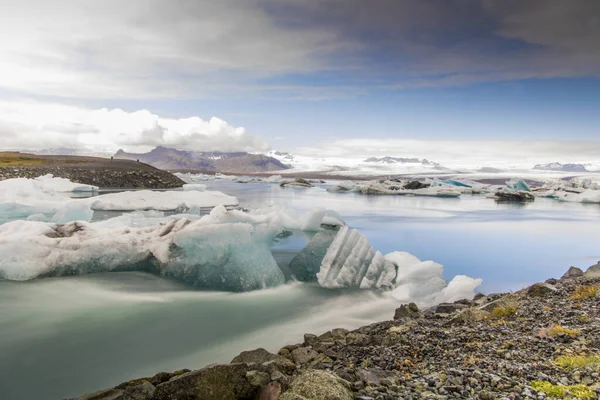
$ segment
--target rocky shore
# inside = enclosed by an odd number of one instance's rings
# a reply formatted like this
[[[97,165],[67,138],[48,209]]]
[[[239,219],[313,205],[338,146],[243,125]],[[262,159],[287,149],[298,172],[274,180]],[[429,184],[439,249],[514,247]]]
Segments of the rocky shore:
[[[215,399],[308,400],[445,399],[598,399],[600,391],[600,263],[585,271],[573,267],[559,279],[550,279],[514,293],[478,295],[474,298],[436,306],[426,310],[419,310],[415,304],[405,304],[397,309],[392,320],[377,323],[351,331],[336,329],[320,335],[306,334],[303,343],[285,346],[275,354],[262,349],[243,352],[226,365],[212,365],[195,371],[183,370],[129,381],[110,389],[82,396],[76,400],[210,400]]]
[[[0,153],[0,180],[15,178],[34,178],[44,175],[51,174],[56,177],[66,178],[74,182],[108,188],[132,188],[167,189],[181,187],[185,182],[170,173],[140,162],[128,160],[114,160],[96,157],[60,156],[40,156],[21,153]]]

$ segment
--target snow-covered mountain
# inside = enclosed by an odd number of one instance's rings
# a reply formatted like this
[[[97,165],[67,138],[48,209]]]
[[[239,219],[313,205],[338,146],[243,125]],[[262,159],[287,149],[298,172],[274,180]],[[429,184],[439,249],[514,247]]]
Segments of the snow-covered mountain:
[[[394,157],[389,156],[364,158],[365,157],[312,157],[303,155],[291,154],[287,152],[272,151],[267,154],[292,167],[290,169],[281,173],[310,172],[332,175],[351,176],[377,176],[411,174],[427,174],[452,171],[436,163],[425,159]]]
[[[533,167],[534,170],[557,171],[566,172],[590,172],[585,165],[581,164],[577,164],[571,163],[562,164],[558,162],[554,162],[552,163],[542,164],[538,164]]]
[[[186,151],[160,146],[147,153],[130,153],[120,150],[113,156],[117,159],[123,159],[138,160],[164,170],[179,171],[185,170],[192,171],[233,173],[238,174],[268,172],[282,170],[290,168],[276,158],[261,154],[252,154],[244,152],[202,152]]]

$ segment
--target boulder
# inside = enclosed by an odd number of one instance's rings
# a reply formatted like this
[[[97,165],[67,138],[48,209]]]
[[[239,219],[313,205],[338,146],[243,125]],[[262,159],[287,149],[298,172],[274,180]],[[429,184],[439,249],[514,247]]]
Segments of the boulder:
[[[548,295],[557,292],[557,288],[547,283],[536,283],[527,288],[526,292],[528,296],[533,297],[539,297]]]
[[[256,400],[279,400],[281,395],[282,388],[280,382],[271,382],[259,390]]]
[[[231,364],[227,365],[216,365],[183,374],[157,386],[152,400],[223,400],[252,399],[258,393],[258,388],[254,386],[247,380],[246,376],[249,370],[247,364]]]
[[[469,309],[463,310],[458,313],[449,321],[452,323],[464,323],[477,322],[485,320],[489,318],[490,312],[482,310],[470,308]]]
[[[240,354],[232,359],[231,363],[255,363],[259,364],[273,360],[282,357],[280,356],[269,352],[263,348],[259,348],[254,350],[241,352]]]
[[[366,386],[388,386],[395,385],[399,377],[397,373],[393,371],[383,370],[379,368],[371,368],[367,369],[360,369],[357,371],[357,375]]]
[[[103,390],[88,394],[78,397],[74,400],[123,400],[123,390],[115,388],[113,389]]]
[[[589,279],[598,278],[600,277],[600,262],[590,267],[589,267],[584,274],[584,277]]]
[[[367,345],[369,344],[371,340],[369,336],[365,334],[351,332],[353,333],[349,333],[346,337],[346,343],[349,345],[357,345],[362,346]]]
[[[469,307],[463,304],[447,303],[441,303],[435,307],[435,313],[438,314],[450,314],[458,310],[459,310],[467,308]]]
[[[583,270],[579,268],[573,266],[572,265],[566,273],[561,277],[561,280],[568,279],[577,278],[575,277],[583,276],[584,274]]]
[[[318,357],[319,353],[308,347],[301,347],[292,351],[291,354],[294,362],[298,364],[306,364],[312,361]]]
[[[294,379],[291,384],[289,389],[279,398],[282,400],[354,400],[350,383],[329,372],[318,370],[306,370]]]
[[[394,320],[396,320],[404,318],[415,318],[420,316],[420,313],[418,308],[416,304],[414,303],[410,303],[408,304],[404,304],[395,310]]]

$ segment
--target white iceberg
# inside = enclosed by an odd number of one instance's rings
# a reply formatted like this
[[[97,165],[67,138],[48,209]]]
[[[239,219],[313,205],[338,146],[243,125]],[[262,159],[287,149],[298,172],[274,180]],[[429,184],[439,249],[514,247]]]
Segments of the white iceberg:
[[[375,252],[365,237],[356,230],[344,226],[340,230],[328,249],[322,262],[320,270],[317,274],[317,278],[320,285],[326,288],[339,288],[350,287],[386,289],[393,288],[396,275],[396,265],[384,258],[380,252]]]
[[[183,187],[182,187],[184,191],[205,191],[207,188],[207,186],[203,184],[184,184]]]
[[[321,263],[320,271],[316,274],[320,285],[326,288],[347,288],[352,287],[364,289],[374,289],[391,290],[391,295],[398,300],[405,302],[418,300],[430,304],[437,302],[450,301],[473,297],[475,288],[481,284],[481,279],[475,279],[465,276],[456,276],[451,282],[447,282],[442,278],[443,266],[432,261],[423,262],[413,255],[405,252],[393,252],[384,256],[379,252],[375,252],[364,236],[357,231],[346,227],[342,227],[328,249]]]
[[[75,187],[68,181],[46,176],[39,179],[16,178],[0,181],[0,223],[17,219],[25,219],[35,215],[38,220],[53,219],[64,222],[66,217],[70,215],[82,220],[90,221],[92,213],[87,204],[78,199],[71,199],[63,192],[56,191],[71,189]]]
[[[86,199],[89,203],[92,210],[117,211],[129,211],[146,210],[169,211],[180,210],[194,208],[205,208],[214,207],[218,205],[231,206],[238,206],[238,201],[236,198],[217,191],[157,191],[144,190],[140,191],[131,191],[107,194],[90,199]]]
[[[73,182],[68,179],[55,177],[51,174],[48,174],[34,179],[38,182],[46,189],[56,192],[95,192],[99,190],[99,187],[91,185],[77,183]]]
[[[41,277],[116,271],[142,270],[166,276],[196,287],[237,291],[253,290],[283,284],[284,277],[268,249],[275,233],[267,227],[241,223],[206,224],[200,220],[177,219],[148,227],[133,228],[129,227],[105,228],[100,224],[81,222],[72,222],[62,225],[31,221],[15,221],[0,225],[0,278],[15,280],[25,280]]]

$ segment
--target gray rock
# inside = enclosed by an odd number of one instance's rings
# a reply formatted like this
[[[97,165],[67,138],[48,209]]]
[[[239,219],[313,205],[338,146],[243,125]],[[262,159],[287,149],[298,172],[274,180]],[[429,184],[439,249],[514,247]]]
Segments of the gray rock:
[[[465,304],[445,303],[441,303],[435,307],[435,313],[438,314],[450,314],[458,310],[467,308],[469,306],[463,305]]]
[[[288,391],[281,396],[280,400],[354,400],[350,383],[329,372],[317,370],[306,370],[293,380]]]
[[[579,268],[572,266],[571,266],[567,272],[561,277],[561,281],[563,279],[569,279],[581,276],[585,275],[584,274],[583,270]]]
[[[114,388],[113,389],[103,390],[96,392],[84,395],[73,400],[123,400],[123,390]]]
[[[260,371],[248,371],[246,374],[246,378],[250,384],[251,385],[257,387],[262,387],[266,385],[270,382],[270,374]]]
[[[420,316],[419,310],[416,304],[414,303],[410,303],[408,304],[404,304],[399,307],[395,311],[394,319],[397,320],[403,318],[415,318]]]
[[[143,381],[142,383],[134,386],[130,386],[125,389],[123,395],[123,400],[147,400],[152,398],[156,390],[155,386],[151,384],[151,383],[147,381]]]
[[[357,345],[362,346],[367,345],[370,343],[371,339],[368,335],[360,333],[356,333],[352,332],[354,333],[349,333],[346,337],[346,343],[349,345]]]
[[[306,364],[312,361],[318,357],[319,353],[310,348],[306,347],[301,347],[290,352],[295,363],[302,364]]]
[[[258,364],[273,360],[282,357],[280,356],[269,352],[263,348],[259,348],[254,350],[248,351],[243,351],[230,362],[233,363],[258,363]]]
[[[539,297],[548,295],[557,292],[557,290],[554,286],[547,283],[536,283],[528,287],[526,292],[528,296],[535,297]]]
[[[589,267],[584,274],[585,278],[591,279],[600,277],[600,262],[590,267]]]
[[[239,398],[252,398],[258,393],[258,388],[250,384],[246,378],[248,370],[247,364],[232,364],[228,365],[217,365],[208,367],[181,375],[157,386],[156,391],[152,400],[235,400]]]
[[[477,322],[485,320],[489,318],[490,312],[482,310],[469,308],[469,309],[462,310],[456,315],[451,318],[450,323],[464,323]]]
[[[256,400],[279,400],[282,390],[280,382],[271,382],[265,386],[260,389],[258,394]]]
[[[392,371],[383,370],[379,368],[372,368],[368,369],[360,369],[357,371],[357,375],[365,385],[370,386],[390,386],[395,385],[398,379],[398,375],[396,372]]]
[[[296,279],[300,281],[316,281],[317,279],[316,274],[320,271],[321,263],[326,254],[329,247],[337,235],[337,230],[324,230],[316,233],[309,243],[293,258],[289,265],[289,267]]]

